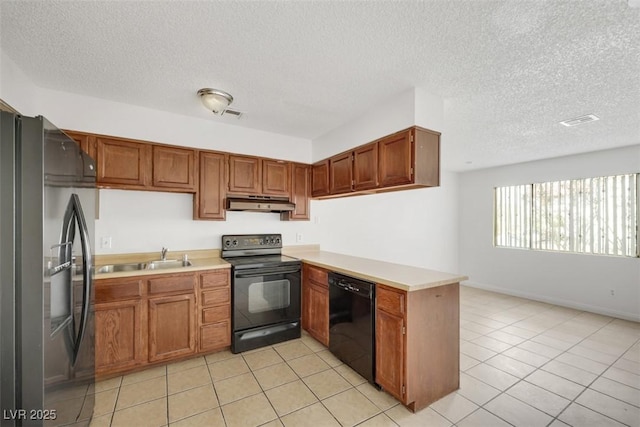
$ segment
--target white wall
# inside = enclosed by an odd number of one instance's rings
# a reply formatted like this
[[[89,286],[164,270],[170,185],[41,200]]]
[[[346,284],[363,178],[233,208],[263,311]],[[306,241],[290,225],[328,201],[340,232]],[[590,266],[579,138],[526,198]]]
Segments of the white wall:
[[[640,145],[629,147],[468,172],[459,176],[459,228],[460,270],[470,277],[469,284],[506,293],[625,318],[640,320],[640,259],[630,258],[495,248],[492,243],[493,223],[493,187],[566,179],[602,176],[638,172],[640,168]],[[610,290],[615,290],[615,296],[610,296]]]
[[[458,273],[457,239],[457,174],[444,172],[441,175],[441,187],[429,188],[319,201],[314,207],[313,215],[319,222],[321,247],[325,250]],[[376,107],[360,117],[318,138],[313,141],[313,160],[319,160],[411,126],[416,125],[443,132],[443,101],[417,87],[394,97],[384,104],[384,108]],[[446,139],[442,138],[441,145],[446,144]]]
[[[0,50],[0,98],[23,115],[37,115],[37,88],[13,61]]]
[[[319,243],[318,228],[312,221],[279,221],[279,214],[271,213],[241,212],[227,212],[227,221],[192,221],[193,196],[188,194],[118,190],[100,190],[100,218],[96,223],[96,245],[98,254],[146,252],[160,251],[161,247],[168,247],[172,253],[182,250],[212,249],[221,248],[221,235],[229,234],[282,233],[284,245],[309,244]],[[112,237],[112,249],[100,248],[102,237]],[[303,242],[296,242],[296,233],[302,233]]]
[[[457,174],[445,172],[441,174],[441,186],[436,188],[428,188],[320,201],[315,204],[313,213],[320,225],[320,242],[322,249],[340,253],[455,273],[466,273],[458,268],[458,243],[457,233],[458,219]]]

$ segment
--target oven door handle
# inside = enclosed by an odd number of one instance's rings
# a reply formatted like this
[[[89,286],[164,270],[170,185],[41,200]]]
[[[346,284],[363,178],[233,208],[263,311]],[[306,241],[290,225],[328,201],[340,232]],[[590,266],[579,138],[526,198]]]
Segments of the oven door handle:
[[[288,267],[256,269],[247,270],[247,273],[241,272],[236,272],[235,275],[236,278],[245,278],[258,277],[273,274],[281,274],[296,273],[301,271],[300,266],[292,268],[293,267]]]

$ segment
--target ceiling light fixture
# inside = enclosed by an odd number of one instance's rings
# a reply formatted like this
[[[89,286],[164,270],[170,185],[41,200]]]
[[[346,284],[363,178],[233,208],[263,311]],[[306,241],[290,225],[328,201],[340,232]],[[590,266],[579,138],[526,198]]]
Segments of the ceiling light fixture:
[[[221,114],[233,101],[233,96],[226,92],[217,89],[207,88],[199,89],[197,93],[199,95],[202,102],[205,107],[210,111],[217,115]]]
[[[599,120],[599,118],[592,114],[588,114],[590,115],[586,115],[575,118],[562,121],[559,123],[565,126],[570,127],[590,122]]]

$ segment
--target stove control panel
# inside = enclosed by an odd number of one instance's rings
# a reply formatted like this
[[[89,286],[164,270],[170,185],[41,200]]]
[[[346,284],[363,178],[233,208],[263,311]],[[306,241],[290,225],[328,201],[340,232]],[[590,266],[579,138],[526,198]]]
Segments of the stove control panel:
[[[222,235],[222,251],[237,250],[259,249],[274,248],[282,248],[282,238],[281,234],[262,234],[258,235]]]

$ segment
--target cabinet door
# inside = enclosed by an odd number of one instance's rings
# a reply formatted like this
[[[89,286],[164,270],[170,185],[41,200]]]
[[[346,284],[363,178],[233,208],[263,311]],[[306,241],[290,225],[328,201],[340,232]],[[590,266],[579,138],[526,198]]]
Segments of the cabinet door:
[[[294,163],[292,167],[291,201],[295,204],[295,208],[293,212],[289,213],[285,219],[296,220],[309,220],[310,218],[311,167],[308,165]]]
[[[243,156],[229,155],[229,191],[233,193],[254,194],[260,194],[262,189],[261,176],[262,178],[261,163],[259,158]]]
[[[197,195],[194,199],[196,204],[194,215],[196,219],[225,220],[224,200],[225,194],[225,186],[226,156],[220,153],[204,152],[199,152],[199,190]]]
[[[403,317],[393,315],[378,309],[376,312],[376,376],[375,381],[389,393],[394,396],[400,401],[404,402],[403,390],[404,380],[404,361],[405,357],[404,350],[404,322]]]
[[[262,193],[268,195],[290,196],[290,185],[291,163],[279,160],[272,160],[262,159]]]
[[[190,354],[195,352],[195,335],[196,331],[195,320],[196,315],[195,296],[191,294],[149,298],[149,361],[156,361]]]
[[[98,171],[97,180],[98,184],[113,184],[113,186],[130,187],[145,187],[148,183],[151,167],[150,145],[131,141],[109,139],[98,136],[97,141],[97,167]]]
[[[364,190],[378,187],[378,144],[375,142],[364,146],[354,150],[353,170],[354,190]]]
[[[329,299],[328,290],[312,284],[308,288],[309,311],[308,314],[308,332],[324,345],[329,346]]]
[[[77,143],[83,151],[87,153],[91,157],[95,160],[96,154],[96,149],[95,136],[91,134],[80,132],[65,130],[62,131]]]
[[[332,157],[329,161],[330,167],[330,193],[335,194],[349,192],[352,190],[353,179],[352,168],[352,153],[350,152]]]
[[[97,373],[106,374],[133,367],[146,362],[147,355],[146,350],[146,331],[144,327],[146,320],[145,306],[142,299],[99,304],[95,304],[95,364]]]
[[[413,167],[414,163],[413,154],[413,134],[411,129],[389,136],[378,141],[379,151],[379,182],[381,187],[408,184],[413,182]]]
[[[164,189],[173,189],[189,191],[195,191],[196,183],[196,175],[195,150],[155,145],[152,147],[153,157],[153,175],[152,186]]]
[[[325,160],[312,165],[312,197],[317,197],[327,195],[329,194],[329,160]]]

